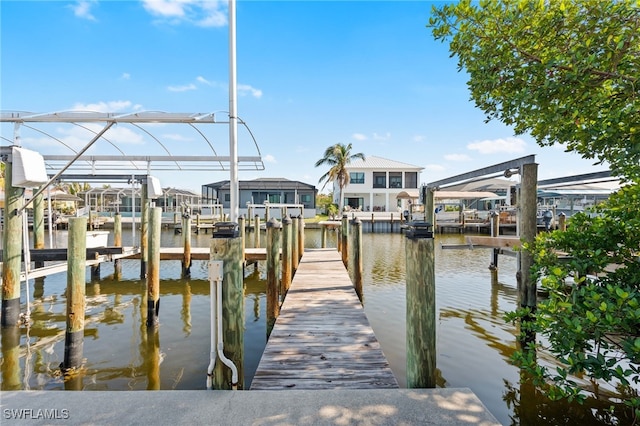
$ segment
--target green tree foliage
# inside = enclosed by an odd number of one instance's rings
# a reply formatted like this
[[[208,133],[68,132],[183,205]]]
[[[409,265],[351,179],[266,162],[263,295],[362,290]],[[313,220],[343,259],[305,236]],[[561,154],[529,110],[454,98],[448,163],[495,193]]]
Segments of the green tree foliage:
[[[496,119],[512,126],[517,134],[530,133],[541,146],[563,143],[567,150],[577,152],[585,158],[608,162],[616,175],[640,181],[640,14],[638,0],[591,0],[569,1],[561,0],[487,1],[473,2],[465,0],[457,4],[435,7],[428,26],[436,39],[450,41],[451,56],[457,56],[459,68],[469,74],[468,87],[477,106],[487,114],[487,120]]]
[[[567,232],[541,233],[533,243],[523,246],[535,256],[531,273],[549,295],[534,312],[521,310],[506,315],[511,320],[519,320],[522,333],[536,333],[538,338],[514,356],[550,399],[565,398],[582,401],[586,396],[576,377],[617,385],[623,403],[630,407],[630,417],[618,417],[619,423],[637,422],[640,415],[638,388],[640,377],[640,96],[640,3],[636,0],[526,1],[482,1],[478,3],[465,0],[459,3],[435,7],[428,26],[437,40],[449,41],[451,54],[458,58],[459,69],[468,72],[471,97],[489,120],[496,119],[514,127],[515,133],[530,133],[542,147],[562,143],[567,150],[610,165],[613,172],[628,184],[592,213],[571,216]],[[560,367],[551,369],[537,360],[535,348],[550,352],[558,359]]]
[[[321,208],[324,213],[332,218],[338,213],[338,209],[337,205],[333,203],[333,199],[332,192],[328,194],[318,194],[316,198],[316,205]]]
[[[337,181],[339,190],[338,197],[340,201],[340,212],[342,208],[342,193],[344,188],[349,182],[349,175],[347,171],[347,167],[353,159],[366,159],[363,153],[352,153],[352,143],[346,145],[339,143],[329,147],[325,150],[323,158],[316,162],[315,167],[326,166],[330,167],[326,173],[320,177],[319,182],[325,182],[322,189],[330,182]]]
[[[527,369],[552,399],[564,397],[581,400],[586,396],[572,377],[584,375],[596,383],[600,380],[618,384],[618,389],[625,397],[625,403],[631,407],[636,418],[640,415],[640,398],[637,390],[640,383],[640,231],[640,185],[628,185],[612,195],[608,201],[598,206],[590,213],[580,213],[571,217],[570,226],[565,232],[558,231],[540,234],[532,244],[524,247],[535,255],[532,273],[549,296],[538,304],[535,322],[525,324],[526,331],[540,334],[546,343],[538,345],[553,354],[562,365],[553,370],[538,365],[535,357],[525,350],[517,353],[515,358],[519,364]],[[508,315],[509,319],[521,318],[529,312],[516,312]]]
[[[56,189],[58,189],[73,195],[77,195],[80,193],[87,191],[91,189],[91,185],[89,183],[69,182],[66,182],[56,185]]]

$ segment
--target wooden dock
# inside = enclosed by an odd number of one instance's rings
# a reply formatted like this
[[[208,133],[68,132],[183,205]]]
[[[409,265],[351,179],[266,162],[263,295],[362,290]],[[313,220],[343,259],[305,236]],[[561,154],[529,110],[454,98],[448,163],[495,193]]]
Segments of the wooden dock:
[[[297,270],[265,349],[250,387],[251,390],[322,389],[359,389],[398,388],[398,384],[393,374],[369,323],[339,254],[335,249],[306,249]]]

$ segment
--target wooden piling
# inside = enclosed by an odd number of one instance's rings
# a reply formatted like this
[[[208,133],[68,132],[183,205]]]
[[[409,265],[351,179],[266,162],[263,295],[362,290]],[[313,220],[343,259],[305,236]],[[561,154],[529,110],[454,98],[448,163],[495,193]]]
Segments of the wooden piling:
[[[495,211],[492,211],[490,216],[491,224],[491,237],[499,237],[499,224],[500,222],[499,213]],[[489,267],[492,271],[497,271],[498,267],[498,260],[499,256],[500,248],[492,248],[492,261]]]
[[[243,215],[242,215],[238,217],[238,224],[239,234],[241,241],[241,249],[243,262],[243,266],[245,263],[245,259],[246,237],[246,230],[245,219]]]
[[[211,260],[223,260],[223,284],[222,305],[224,348],[225,355],[234,362],[238,370],[238,389],[243,389],[244,365],[244,297],[243,274],[241,252],[241,242],[239,237],[231,238],[217,238],[215,232],[211,244]],[[231,370],[222,364],[218,356],[214,372],[213,385],[214,389],[231,389],[232,381]]]
[[[348,239],[349,232],[348,231],[348,225],[349,227],[348,221],[347,214],[343,214],[342,218],[341,231],[341,252],[343,264],[348,268],[348,254],[349,250]]]
[[[122,247],[122,217],[120,213],[119,212],[115,214],[114,219],[114,239],[113,243],[115,247]]]
[[[196,228],[195,233],[198,234],[199,234],[201,222],[200,214],[198,212],[196,215]]]
[[[282,223],[282,251],[281,255],[282,271],[280,297],[282,302],[291,285],[292,279],[292,219],[288,216],[284,216]]]
[[[149,212],[148,187],[147,183],[141,183],[141,212],[140,245],[140,278],[144,279],[147,273],[146,269],[147,259],[148,229]],[[134,210],[132,226],[135,226],[135,205],[133,210]]]
[[[115,247],[122,247],[122,217],[119,211],[114,215],[114,239],[113,243]],[[114,280],[121,280],[122,270],[122,265],[120,259],[114,259]]]
[[[305,242],[304,233],[305,228],[304,217],[300,215],[297,219],[298,221],[298,237],[297,241],[298,245],[298,259],[300,260],[302,257],[304,253],[304,246]]]
[[[191,257],[191,221],[189,209],[183,206],[183,253],[182,268],[182,272],[181,276],[184,278],[190,277]]]
[[[563,232],[566,231],[566,214],[564,213],[560,213],[558,216],[558,229]]]
[[[34,199],[33,204],[33,249],[45,249],[45,232],[44,209],[44,197],[42,193],[37,195]],[[35,265],[37,268],[44,265]]]
[[[62,369],[66,375],[70,370],[79,368],[82,362],[84,333],[85,310],[86,302],[85,297],[86,275],[86,241],[87,219],[83,217],[69,219],[67,253],[68,265],[67,269],[66,308],[66,325],[64,358]]]
[[[280,234],[281,224],[275,218],[271,218],[266,224],[267,244],[267,257],[266,261],[267,271],[266,296],[267,302],[266,313],[267,317],[266,322],[267,332],[267,338],[269,337],[276,320],[279,314],[279,289],[280,285],[279,281],[280,271]]]
[[[147,327],[154,327],[158,325],[158,320],[160,300],[160,256],[161,226],[162,210],[160,207],[152,208],[149,214],[149,219],[148,259],[147,277],[146,277],[148,301],[147,302]]]
[[[327,227],[326,225],[322,225],[321,228],[321,248],[326,248],[327,240]]]
[[[407,388],[434,388],[436,384],[436,335],[434,241],[433,237],[429,238],[412,237],[408,235],[406,239],[406,308]]]
[[[375,214],[373,212],[371,215],[371,233],[374,233]]]
[[[363,303],[363,270],[362,247],[362,223],[359,218],[356,217],[351,223],[352,229],[351,235],[352,241],[350,245],[352,248],[352,253],[353,257],[352,261],[353,267],[353,277],[355,290],[361,303]]]
[[[5,164],[5,200],[4,217],[3,242],[2,287],[2,305],[1,326],[18,326],[20,317],[20,279],[23,229],[22,218],[16,213],[24,205],[24,189],[12,187],[12,163],[8,161]]]
[[[520,204],[521,208],[520,223],[520,236],[522,241],[526,243],[532,243],[537,235],[537,174],[538,166],[535,162],[530,164],[523,164],[521,172],[521,187]],[[522,250],[519,254],[520,261],[517,276],[519,298],[520,306],[529,308],[534,311],[537,303],[536,296],[536,281],[531,275],[531,267],[533,263],[533,255],[526,250]]]
[[[256,214],[254,217],[254,248],[259,248],[260,246],[260,219],[259,215]]]
[[[299,223],[296,218],[291,218],[292,222],[291,232],[292,240],[292,248],[291,252],[292,256],[292,272],[293,276],[298,268],[300,259],[299,252],[298,238],[299,236],[298,227]]]
[[[435,200],[434,196],[435,188],[429,187],[428,186],[424,188],[424,203],[425,203],[424,207],[425,221],[433,225],[433,228],[435,231],[436,227],[435,204]]]

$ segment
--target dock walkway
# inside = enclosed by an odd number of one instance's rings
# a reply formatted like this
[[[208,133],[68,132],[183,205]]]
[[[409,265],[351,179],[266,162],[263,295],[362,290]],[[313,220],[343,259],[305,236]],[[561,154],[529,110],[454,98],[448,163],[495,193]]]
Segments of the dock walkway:
[[[393,374],[370,325],[339,254],[335,249],[306,249],[295,275],[265,349],[250,387],[251,390],[300,389],[359,389],[398,388],[398,384]]]

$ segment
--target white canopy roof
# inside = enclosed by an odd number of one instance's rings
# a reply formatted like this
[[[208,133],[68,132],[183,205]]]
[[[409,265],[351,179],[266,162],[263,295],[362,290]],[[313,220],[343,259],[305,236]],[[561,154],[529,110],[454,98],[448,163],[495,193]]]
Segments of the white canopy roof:
[[[500,198],[497,194],[491,192],[481,191],[483,192],[477,191],[434,191],[434,199],[472,199],[495,198]]]

